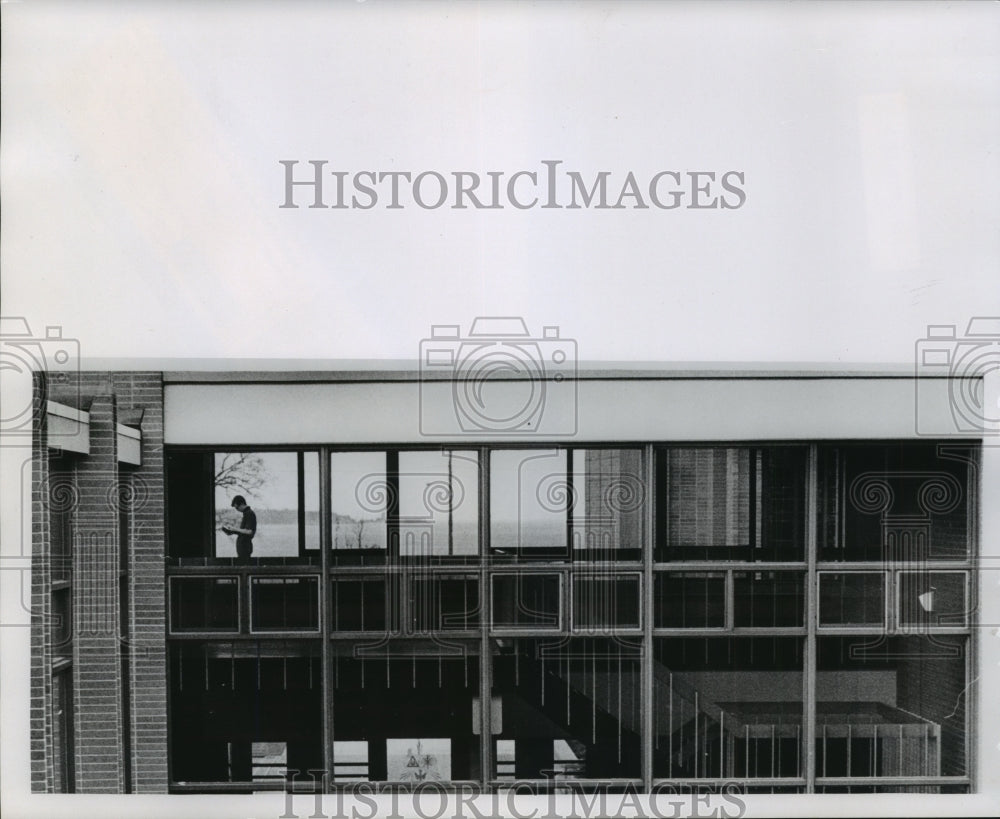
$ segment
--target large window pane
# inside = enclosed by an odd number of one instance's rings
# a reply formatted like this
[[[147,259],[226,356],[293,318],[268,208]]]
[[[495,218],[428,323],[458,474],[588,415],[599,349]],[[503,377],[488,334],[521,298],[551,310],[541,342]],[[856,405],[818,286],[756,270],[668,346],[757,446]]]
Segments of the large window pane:
[[[915,631],[929,627],[963,627],[967,625],[970,612],[967,596],[968,588],[968,576],[967,572],[939,571],[922,571],[918,572],[900,572],[897,576],[897,614],[899,626]]]
[[[388,615],[386,588],[386,578],[365,577],[341,577],[332,579],[332,627],[334,631],[382,631],[387,631]]]
[[[223,533],[220,527],[241,528],[243,515],[231,506],[236,495],[242,496],[256,517],[256,531],[252,541],[251,559],[280,562],[317,561],[319,542],[318,452],[272,452],[258,451],[224,452],[173,450],[166,453],[166,469],[168,553],[172,558],[205,563],[215,558],[232,560],[237,557],[236,536]]]
[[[386,468],[386,454],[382,452],[341,452],[331,454],[331,494],[333,550],[335,563],[385,563],[387,547],[387,532],[386,523],[390,504],[394,491],[387,481]]]
[[[540,628],[559,629],[561,622],[561,579],[559,574],[522,573],[518,574],[493,574],[492,628]]]
[[[474,576],[428,574],[410,578],[410,594],[408,602],[411,628],[414,633],[431,633],[442,630],[459,631],[478,628],[480,620],[479,579]]]
[[[170,718],[173,778],[180,782],[240,782],[249,783],[285,771],[301,782],[309,779],[309,771],[322,768],[322,692],[320,650],[316,641],[259,641],[225,643],[184,641],[170,648]]]
[[[216,555],[216,539],[225,537],[218,532],[215,511],[215,455],[209,451],[168,450],[165,454],[165,472],[167,539],[168,554],[175,559],[208,562]],[[227,499],[223,509],[229,509]]]
[[[966,743],[968,698],[966,664],[967,637],[896,637],[874,636],[870,637],[820,637],[817,642],[817,713],[816,760],[818,777],[876,777],[962,775],[967,773]]]
[[[682,548],[708,547],[737,547],[750,545],[750,501],[751,495],[750,450],[730,448],[670,449],[665,454],[666,518],[666,544]]]
[[[257,530],[253,540],[252,558],[293,557],[300,555],[300,527],[299,456],[293,452],[227,452],[214,454],[214,471],[216,526],[216,557],[237,557],[236,536],[227,535],[217,529],[222,526],[240,527],[242,515],[230,505],[234,497],[241,494],[256,515]],[[318,513],[318,497],[311,497],[311,507],[303,511]],[[312,458],[310,464],[319,463]]]
[[[491,545],[495,554],[502,554],[542,557],[565,557],[569,514],[572,491],[568,483],[567,468],[567,453],[562,450],[496,450],[491,453],[490,470],[490,505]]]
[[[573,592],[572,626],[576,630],[593,630],[638,629],[641,624],[640,616],[641,606],[640,579],[638,575],[576,575],[572,578]]]
[[[657,473],[659,504],[657,559],[662,561],[716,559],[754,561],[804,559],[806,450],[800,447],[706,447],[702,448],[668,448],[659,452]]]
[[[975,471],[975,451],[966,446],[904,443],[893,445],[858,445],[820,448],[819,469],[821,515],[820,520],[820,559],[827,561],[908,561],[964,559],[969,555],[971,476]]]
[[[880,572],[857,572],[851,573],[819,572],[819,625],[824,626],[883,626],[885,619],[885,575]]]
[[[479,740],[474,733],[474,704],[479,695],[479,657],[453,643],[447,645],[402,643],[385,646],[338,641],[333,659],[334,760],[336,774],[344,779],[411,782],[477,779],[480,775]]]
[[[404,557],[429,557],[474,556],[478,554],[479,494],[479,470],[477,453],[471,451],[399,452],[399,515],[400,555]]]
[[[502,715],[501,726],[494,725],[497,755],[493,776],[506,778],[544,780],[555,772],[556,779],[632,778],[641,776],[641,745],[642,721],[640,644],[624,638],[575,638],[563,641],[516,638],[495,641],[492,697],[498,702],[493,711]]]
[[[725,596],[725,575],[720,572],[691,572],[685,573],[657,572],[654,581],[654,626],[658,628],[720,628],[725,626],[726,611]]]
[[[804,775],[802,740],[803,643],[799,637],[714,637],[710,638],[654,638],[653,676],[654,680],[654,777],[668,778],[723,777],[754,778],[796,777]]]
[[[804,626],[805,591],[803,574],[794,572],[754,571],[754,572],[734,572],[734,626],[739,627],[767,628]]]
[[[318,597],[319,579],[315,577],[254,577],[250,579],[251,609],[251,631],[317,630],[319,626],[318,611]]]
[[[569,453],[572,463],[572,542],[574,558],[594,560],[639,560],[643,541],[643,511],[645,496],[645,483],[642,471],[642,452],[637,449],[572,449]]]
[[[174,577],[170,579],[170,627],[173,632],[196,631],[237,631],[239,627],[239,582],[237,577]]]

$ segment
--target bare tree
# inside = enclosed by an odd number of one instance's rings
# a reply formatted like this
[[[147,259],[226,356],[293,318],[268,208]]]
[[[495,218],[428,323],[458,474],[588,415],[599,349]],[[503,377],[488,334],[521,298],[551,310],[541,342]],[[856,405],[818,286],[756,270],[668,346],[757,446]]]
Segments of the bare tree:
[[[240,494],[253,495],[270,480],[270,475],[261,455],[256,453],[232,452],[222,454],[221,461],[218,461],[214,477],[214,485],[231,494]],[[216,526],[221,525],[226,519],[228,510],[216,508]]]
[[[214,478],[214,483],[216,487],[231,491],[249,494],[253,494],[267,482],[270,476],[261,456],[255,453],[247,453],[233,452],[224,454],[221,461],[218,465]]]

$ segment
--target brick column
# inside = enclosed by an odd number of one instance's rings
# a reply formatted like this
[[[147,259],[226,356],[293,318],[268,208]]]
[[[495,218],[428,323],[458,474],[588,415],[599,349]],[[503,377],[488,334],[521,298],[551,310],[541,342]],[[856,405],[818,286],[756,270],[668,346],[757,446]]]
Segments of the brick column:
[[[77,473],[79,497],[73,555],[74,593],[74,697],[76,750],[76,792],[120,792],[124,786],[121,740],[121,682],[118,631],[117,583],[118,571],[118,524],[116,507],[110,495],[117,487],[117,456],[114,396],[100,395],[94,398],[90,408],[90,454],[80,461]]]
[[[165,509],[163,441],[163,390],[161,373],[115,373],[114,384],[120,413],[126,409],[142,409],[142,466],[130,469],[132,485],[132,540],[128,566],[129,585],[130,639],[132,757],[133,789],[135,793],[166,793],[168,784],[167,739],[166,598],[164,559],[165,555]]]
[[[51,613],[51,568],[50,557],[48,453],[46,444],[45,389],[41,383],[42,373],[35,376],[33,403],[34,422],[32,437],[31,501],[32,513],[30,647],[30,756],[31,788],[33,792],[51,792],[53,788],[53,757],[52,648],[49,624]]]

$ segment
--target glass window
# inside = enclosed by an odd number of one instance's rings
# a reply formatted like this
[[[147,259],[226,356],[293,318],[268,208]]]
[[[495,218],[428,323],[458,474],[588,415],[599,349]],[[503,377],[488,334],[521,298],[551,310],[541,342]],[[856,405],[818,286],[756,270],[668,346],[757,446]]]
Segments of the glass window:
[[[357,780],[417,782],[478,779],[480,773],[479,737],[474,734],[473,722],[474,702],[479,695],[479,657],[451,644],[446,646],[427,641],[418,645],[408,642],[380,646],[336,640],[332,672],[334,685],[333,714],[336,771]]]
[[[320,545],[319,506],[320,497],[319,476],[319,452],[306,452],[301,454],[302,483],[302,503],[300,509],[303,529],[302,534],[302,547],[307,550],[318,550]]]
[[[559,629],[561,619],[561,578],[559,574],[522,573],[518,574],[493,574],[493,595],[492,628],[542,628]]]
[[[239,590],[238,577],[170,577],[170,627],[173,632],[196,631],[239,631]]]
[[[256,527],[252,540],[251,558],[293,562],[304,559],[319,546],[318,452],[266,452],[262,451],[218,452],[173,450],[166,453],[166,468],[168,553],[173,558],[209,562],[211,558],[237,559],[237,536],[224,533],[223,528],[242,528],[244,515],[231,506],[235,496],[242,496],[253,513]]]
[[[709,638],[655,638],[653,657],[654,697],[654,776],[662,778],[769,778],[802,776],[803,653],[801,639],[788,637],[713,637]]]
[[[455,575],[431,574],[411,578],[409,605],[411,628],[415,633],[428,633],[441,630],[466,630],[478,628],[480,620],[479,587],[478,577]]]
[[[315,577],[250,577],[251,601],[251,631],[314,630],[319,629],[318,610],[318,597],[319,579]]]
[[[181,640],[170,647],[170,698],[171,764],[175,782],[252,782],[276,776],[283,767],[289,774],[296,772],[300,782],[309,778],[309,772],[323,768],[321,661],[318,640],[279,641],[197,642]]]
[[[554,769],[562,779],[632,778],[641,776],[641,644],[626,638],[577,637],[555,641],[519,638],[495,639],[492,694],[502,710],[502,726],[496,737],[498,750],[493,776],[526,780],[546,780]]]
[[[65,657],[72,658],[72,640],[73,634],[72,611],[72,593],[69,587],[52,591],[52,632],[53,654],[55,658]]]
[[[804,612],[805,602],[804,577],[803,573],[776,571],[754,571],[750,572],[734,572],[734,626],[738,628],[748,627],[753,628],[801,627],[805,624]]]
[[[237,557],[236,536],[225,534],[219,527],[240,527],[245,516],[230,506],[234,497],[241,494],[256,517],[256,532],[252,540],[252,558],[293,557],[300,555],[300,502],[306,501],[305,516],[314,520],[318,514],[318,495],[307,497],[299,492],[299,456],[293,452],[226,452],[214,454],[214,473],[216,524],[216,557]],[[310,454],[310,464],[314,469],[319,465],[314,452]],[[317,549],[319,541],[312,541],[308,547]]]
[[[883,626],[885,622],[885,578],[882,572],[855,572],[851,573],[819,572],[819,625],[824,626]]]
[[[204,451],[169,450],[165,450],[165,475],[167,531],[167,551],[171,558],[194,560],[203,563],[215,556],[218,533],[215,510],[215,453]]]
[[[966,657],[967,638],[947,636],[921,637],[823,637],[817,639],[817,669],[816,692],[817,708],[816,767],[818,777],[960,776],[967,774],[967,698]]]
[[[922,571],[918,572],[900,572],[897,576],[897,613],[899,627],[963,627],[968,624],[969,608],[967,600],[968,576],[965,572]]]
[[[750,540],[751,453],[749,449],[723,448],[669,449],[664,455],[666,498],[666,543],[681,548],[747,546]]]
[[[640,618],[641,604],[640,579],[638,575],[600,576],[577,575],[572,578],[573,590],[573,628],[579,630],[638,629],[641,623]]]
[[[387,550],[387,519],[395,492],[387,480],[386,452],[340,452],[331,454],[331,498],[334,562],[340,564],[377,564],[385,562]]]
[[[51,555],[51,570],[53,582],[70,581],[72,574],[72,514],[70,510],[56,508],[51,511],[50,520]]]
[[[966,559],[969,553],[970,523],[970,489],[975,468],[976,452],[967,446],[902,443],[894,445],[860,445],[819,448],[820,558],[825,561],[908,561]]]
[[[659,494],[657,561],[714,559],[764,561],[804,560],[806,449],[801,447],[704,447],[700,448],[668,448],[660,451],[657,470]]]
[[[490,461],[490,514],[491,544],[494,554],[540,557],[565,557],[572,491],[567,477],[567,454],[565,450],[493,450]]]
[[[386,632],[388,609],[387,610],[386,580],[382,578],[358,577],[341,577],[332,579],[332,615],[334,631],[369,631]]]
[[[654,626],[658,628],[723,628],[726,624],[726,603],[725,574],[721,572],[657,572],[654,577]]]
[[[571,516],[573,555],[575,559],[604,560],[639,560],[643,543],[643,512],[645,496],[645,482],[642,470],[642,452],[637,449],[573,449],[569,451],[572,485],[572,512]]]
[[[400,553],[402,557],[431,557],[474,556],[478,554],[479,531],[479,469],[477,452],[469,451],[447,451],[399,452],[399,513]]]
[[[54,775],[53,790],[57,793],[71,793],[75,791],[74,767],[72,670],[67,668],[52,675],[52,698],[54,709],[53,743]]]

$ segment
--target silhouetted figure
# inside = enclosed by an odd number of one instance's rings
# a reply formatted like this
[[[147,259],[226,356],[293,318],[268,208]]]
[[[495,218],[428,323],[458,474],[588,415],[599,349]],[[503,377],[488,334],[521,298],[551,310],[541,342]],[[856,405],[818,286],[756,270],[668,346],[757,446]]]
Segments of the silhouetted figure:
[[[236,543],[237,554],[240,562],[248,562],[252,552],[253,544],[253,538],[256,532],[257,524],[256,516],[253,510],[247,505],[246,500],[242,495],[238,495],[233,498],[231,506],[243,515],[238,528],[228,527],[221,527],[223,532],[229,535],[235,534],[237,538]]]

